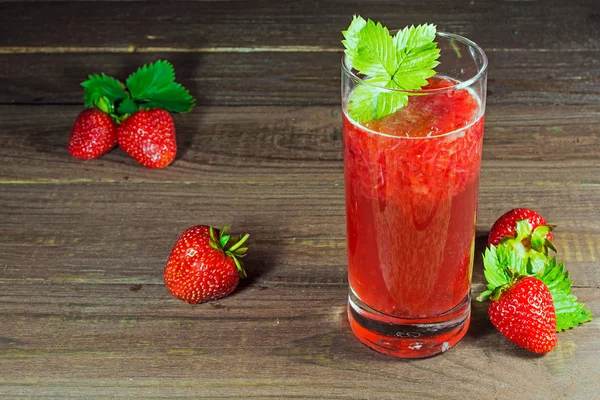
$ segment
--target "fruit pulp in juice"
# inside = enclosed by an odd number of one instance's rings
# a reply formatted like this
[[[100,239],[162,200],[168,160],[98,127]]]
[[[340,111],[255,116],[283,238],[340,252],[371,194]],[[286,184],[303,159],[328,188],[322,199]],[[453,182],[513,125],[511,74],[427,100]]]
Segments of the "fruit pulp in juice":
[[[379,313],[401,318],[420,319],[441,315],[461,303],[469,295],[473,259],[479,176],[483,131],[483,111],[476,95],[469,90],[464,89],[424,96],[411,96],[407,106],[391,115],[361,126],[344,115],[343,120],[349,280],[351,289],[361,302]],[[427,89],[441,88],[456,84],[453,80],[435,77],[430,79]]]

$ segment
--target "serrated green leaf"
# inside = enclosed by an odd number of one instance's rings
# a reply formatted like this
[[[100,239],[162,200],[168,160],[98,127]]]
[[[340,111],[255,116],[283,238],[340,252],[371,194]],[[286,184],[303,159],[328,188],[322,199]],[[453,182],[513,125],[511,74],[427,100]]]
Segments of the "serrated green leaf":
[[[345,38],[342,42],[346,48],[345,52],[352,67],[368,78],[355,87],[350,96],[348,111],[351,117],[358,122],[366,122],[392,114],[406,105],[409,97],[406,93],[381,90],[382,87],[399,90],[416,90],[428,84],[427,79],[435,75],[434,68],[439,64],[437,60],[440,52],[435,41],[435,25],[410,26],[400,31],[393,38],[387,29],[378,23],[355,16],[348,30],[342,32]]]
[[[92,74],[87,77],[89,78],[80,85],[84,87],[84,106],[91,107],[95,106],[95,102],[99,100],[103,96],[107,98],[110,102],[114,102],[125,99],[129,97],[122,83],[116,79],[101,73],[103,74]]]
[[[572,282],[569,278],[569,272],[564,270],[564,263],[557,264],[556,258],[554,257],[547,261],[543,274],[539,277],[546,285],[551,293],[555,309],[557,324],[557,331],[562,331],[592,320],[591,312],[585,308],[583,303],[578,302],[576,296],[572,294]]]
[[[195,104],[195,100],[183,86],[174,81],[175,77],[173,66],[167,61],[157,61],[155,63],[141,67],[127,79],[126,83],[132,97],[136,102],[140,108],[150,109],[153,108],[160,108],[171,112],[184,113],[190,111]]]
[[[407,104],[408,96],[401,92],[389,91],[381,88],[391,85],[395,87],[394,82],[385,77],[376,77],[368,79],[354,89],[348,105],[348,111],[351,117],[360,123],[378,119],[393,113]]]
[[[441,51],[437,48],[435,42],[431,44],[424,46],[418,50],[410,53],[403,56],[402,61],[393,78],[397,85],[404,90],[415,90],[427,85],[428,83],[427,79],[435,75],[434,69],[439,63],[437,60]]]
[[[578,305],[568,310],[563,309],[557,310],[556,318],[557,320],[557,332],[563,331],[593,320],[592,315],[590,311],[584,307],[582,303],[575,303]]]
[[[433,68],[440,64],[437,60],[440,54],[440,50],[434,41],[436,34],[436,26],[429,23],[415,27],[413,26],[405,28],[397,32],[394,38],[395,45],[400,54],[401,63],[394,76],[394,80],[402,90],[416,90],[428,84],[427,79],[435,75]]]
[[[350,48],[355,49],[358,45],[358,35],[367,22],[360,16],[354,15],[351,23],[348,29],[341,32],[345,38],[342,42],[347,49]]]
[[[380,23],[376,23],[369,19],[364,27],[358,32],[357,39],[358,46],[347,49],[346,53],[349,57],[352,66],[362,74],[373,77],[382,75],[393,76],[398,66],[398,53],[394,45],[393,39],[387,28],[383,27]]]
[[[572,282],[569,278],[569,272],[565,270],[563,263],[558,263],[555,257],[551,258],[540,252],[522,254],[512,246],[510,241],[502,243],[497,247],[491,246],[484,252],[484,274],[488,283],[487,288],[478,298],[484,300],[494,294],[496,289],[510,282],[511,278],[511,270],[522,276],[534,276],[540,279],[548,288],[552,296],[555,309],[557,324],[557,331],[568,329],[592,320],[591,312],[584,307],[583,303],[578,302],[576,296],[572,294]]]
[[[503,245],[499,245],[497,249],[498,257],[498,261],[500,265],[503,265],[510,270],[516,275],[520,275],[524,276],[528,274],[527,271],[527,259],[517,250],[513,248]]]
[[[498,248],[494,246],[490,246],[485,252],[483,257],[484,265],[484,274],[488,283],[487,288],[492,291],[498,287],[508,284],[510,282],[510,278],[507,272],[506,267],[508,263],[504,253],[505,248],[502,247]]]
[[[436,32],[436,26],[432,24],[423,24],[416,27],[414,25],[405,28],[397,32],[394,38],[394,44],[398,50],[402,50],[406,48],[413,49],[429,44],[435,40]]]
[[[177,83],[172,83],[161,90],[158,90],[153,93],[147,95],[146,98],[138,102],[142,108],[160,108],[172,112],[185,113],[191,110],[195,104],[195,100],[184,87]]]
[[[120,103],[117,109],[117,111],[120,115],[124,115],[126,114],[130,115],[134,113],[139,109],[137,104],[136,103],[136,102],[129,98],[127,98]]]
[[[159,60],[152,64],[142,66],[127,78],[126,83],[127,87],[130,92],[133,99],[138,100],[143,100],[153,93],[158,90],[162,90],[175,81],[175,75],[173,66],[167,61]]]

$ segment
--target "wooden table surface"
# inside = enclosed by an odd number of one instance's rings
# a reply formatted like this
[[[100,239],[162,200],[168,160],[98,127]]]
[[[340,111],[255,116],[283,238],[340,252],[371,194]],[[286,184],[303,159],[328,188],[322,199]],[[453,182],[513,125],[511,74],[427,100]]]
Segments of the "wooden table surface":
[[[600,317],[600,3],[594,0],[546,1],[283,1],[269,1],[127,2],[1,2],[0,15],[0,398],[303,398],[307,399],[478,398],[597,398],[600,388],[600,319],[559,335],[558,347],[545,357],[534,356],[509,343],[487,321],[485,305],[473,303],[473,324],[463,341],[443,356],[414,361],[398,360],[375,353],[354,339],[345,316],[347,288],[340,94],[341,32],[355,12],[394,27],[425,22],[436,22],[439,29],[467,36],[482,46],[489,56],[488,102],[477,230],[477,252],[481,255],[490,225],[503,212],[516,206],[533,207],[558,226],[555,241],[575,283],[575,294]],[[118,149],[97,160],[82,163],[67,154],[66,143],[72,123],[82,108],[82,82],[89,73],[102,72],[124,78],[140,64],[168,58],[176,67],[178,78],[199,101],[192,113],[175,117],[180,148],[177,160],[165,170],[146,170]],[[231,297],[194,307],[169,296],[161,275],[168,254],[180,231],[198,223],[233,226],[252,235],[247,265],[249,276]],[[483,288],[482,262],[476,257],[473,293]]]

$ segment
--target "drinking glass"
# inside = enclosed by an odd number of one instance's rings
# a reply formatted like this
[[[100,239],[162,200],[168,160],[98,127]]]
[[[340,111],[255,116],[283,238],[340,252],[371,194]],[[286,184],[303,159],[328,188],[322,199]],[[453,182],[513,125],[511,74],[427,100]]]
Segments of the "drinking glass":
[[[480,47],[468,39],[457,35],[438,32],[436,40],[441,51],[435,75],[423,90],[408,91],[408,104],[395,114],[360,125],[349,116],[348,107],[353,90],[367,79],[352,68],[346,56],[342,57],[342,96],[349,294],[348,315],[352,331],[364,343],[379,352],[402,358],[421,358],[444,352],[456,344],[466,333],[470,319],[470,288],[473,264],[479,179],[486,98],[487,57]],[[381,87],[382,92],[395,90]]]

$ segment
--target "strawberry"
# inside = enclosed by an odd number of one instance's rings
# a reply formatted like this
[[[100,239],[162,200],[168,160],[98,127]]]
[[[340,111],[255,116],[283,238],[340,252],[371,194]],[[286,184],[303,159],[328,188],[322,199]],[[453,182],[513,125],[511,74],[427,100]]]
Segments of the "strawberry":
[[[528,221],[530,228],[530,232],[534,231],[540,226],[548,226],[542,216],[536,212],[532,210],[524,208],[516,208],[504,214],[493,224],[488,237],[488,245],[492,245],[497,246],[506,236],[511,238],[516,236],[517,222],[523,220]],[[548,232],[544,237],[550,241],[552,240],[552,233]]]
[[[136,112],[131,116],[123,121],[118,128],[118,141],[121,148],[141,164],[149,168],[163,168],[172,163],[176,155],[177,148],[174,123],[172,118],[167,111],[160,109],[154,109],[150,110],[141,110]]]
[[[196,101],[183,86],[176,82],[174,68],[169,62],[160,60],[152,64],[142,66],[127,78],[125,83],[104,74],[92,74],[81,84],[84,88],[84,106],[99,109],[95,113],[105,112],[104,123],[107,127],[110,119],[114,120],[119,127],[112,123],[113,130],[110,145],[106,150],[94,141],[101,133],[92,130],[93,125],[83,123],[92,118],[84,118],[82,122],[76,121],[69,144],[69,152],[79,158],[94,158],[104,153],[118,142],[124,150],[141,164],[150,168],[162,168],[168,166],[175,158],[177,149],[174,123],[169,112],[183,113],[190,112]],[[84,143],[93,143],[93,151],[86,149],[87,153],[79,149],[88,145]],[[79,140],[80,135],[85,140]]]
[[[488,309],[488,314],[491,322],[500,332],[512,342],[533,352],[540,354],[544,354],[555,348],[557,340],[556,329],[557,324],[554,304],[551,294],[547,286],[539,279],[532,277],[525,277],[504,289],[497,292],[496,297],[491,297]]]
[[[230,236],[228,232],[230,226],[226,226],[220,231],[204,225],[198,225],[188,229],[180,235],[168,258],[164,271],[164,282],[172,295],[188,303],[195,304],[218,299],[228,295],[237,287],[240,277],[246,276],[241,260],[246,255],[247,247],[242,247],[250,235],[238,236]]]
[[[79,114],[72,129],[68,142],[68,151],[73,157],[84,160],[94,159],[104,154],[113,148],[117,143],[117,125],[109,115],[97,109],[86,109]]]
[[[529,210],[517,209],[502,216],[494,227],[513,225],[502,223],[513,218],[517,220],[516,227],[509,227],[507,232],[512,232],[513,236],[506,236],[496,245],[490,244],[483,254],[484,274],[487,283],[486,288],[477,298],[478,301],[490,300],[488,311],[489,317],[494,326],[511,341],[534,352],[542,354],[549,352],[555,347],[557,339],[556,332],[567,330],[592,320],[592,314],[577,298],[572,292],[572,282],[569,278],[569,271],[565,270],[564,264],[548,254],[547,248],[556,250],[547,236],[550,232],[551,226],[539,225],[532,231],[532,226],[545,223],[540,215]],[[524,217],[528,219],[518,219]]]

